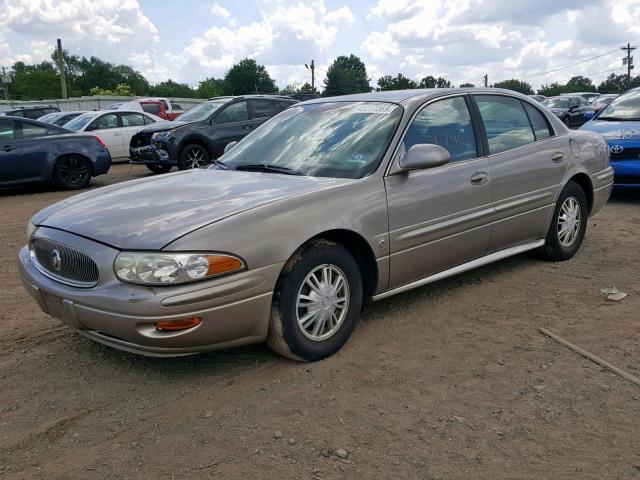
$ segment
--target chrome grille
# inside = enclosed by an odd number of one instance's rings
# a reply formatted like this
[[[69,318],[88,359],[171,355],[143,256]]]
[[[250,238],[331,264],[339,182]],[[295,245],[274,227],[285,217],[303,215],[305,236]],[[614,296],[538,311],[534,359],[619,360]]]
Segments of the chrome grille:
[[[88,256],[74,249],[62,244],[45,239],[36,237],[31,240],[30,247],[31,256],[39,270],[44,274],[64,283],[74,286],[83,287],[92,287],[97,283],[99,274],[98,268],[95,262]]]

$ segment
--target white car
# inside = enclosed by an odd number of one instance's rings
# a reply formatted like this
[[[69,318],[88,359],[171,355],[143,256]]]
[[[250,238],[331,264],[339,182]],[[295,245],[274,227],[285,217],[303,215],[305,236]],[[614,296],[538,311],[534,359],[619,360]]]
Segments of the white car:
[[[83,132],[90,132],[100,137],[106,145],[113,159],[121,159],[129,157],[129,148],[130,140],[140,128],[153,123],[166,121],[161,118],[145,112],[117,110],[118,111],[97,111],[84,113],[64,125],[63,127],[74,131]]]

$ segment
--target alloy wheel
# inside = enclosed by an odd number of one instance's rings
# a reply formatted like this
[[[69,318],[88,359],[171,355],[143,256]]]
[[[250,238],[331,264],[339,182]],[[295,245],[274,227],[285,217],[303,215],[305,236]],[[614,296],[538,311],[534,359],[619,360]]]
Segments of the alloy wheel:
[[[60,178],[64,184],[66,186],[70,188],[79,187],[85,184],[90,174],[89,168],[87,164],[83,159],[75,157],[68,157],[60,160],[57,167]]]
[[[302,283],[297,296],[296,304],[297,320],[299,328],[306,337],[314,341],[320,341],[325,340],[335,334],[340,328],[347,314],[349,306],[349,285],[346,276],[342,270],[335,265],[325,264],[317,267],[310,272]]]
[[[193,146],[186,152],[185,157],[185,167],[188,169],[201,168],[209,165],[210,163],[209,157],[206,151],[201,147],[197,146]]]
[[[579,236],[582,221],[580,204],[576,198],[571,196],[565,200],[560,209],[557,221],[557,232],[559,241],[563,247],[568,248],[572,246]]]

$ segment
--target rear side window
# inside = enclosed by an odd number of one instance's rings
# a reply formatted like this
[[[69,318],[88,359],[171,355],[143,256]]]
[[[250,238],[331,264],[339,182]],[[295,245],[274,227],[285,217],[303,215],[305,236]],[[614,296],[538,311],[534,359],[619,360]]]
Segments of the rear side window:
[[[156,103],[143,103],[141,104],[143,111],[144,111],[155,115],[161,113],[160,104]]]
[[[535,142],[535,137],[522,103],[515,98],[501,96],[477,95],[475,100],[479,110],[486,134],[491,155],[500,153]]]
[[[130,113],[121,114],[122,127],[133,127],[146,125],[145,124],[144,116],[142,114]]]
[[[57,108],[52,107],[50,108],[45,108],[41,110],[44,113],[42,114],[57,113],[61,111]]]
[[[23,110],[16,110],[18,111],[9,112],[8,115],[13,116],[25,118],[25,111]]]
[[[150,124],[155,123],[155,120],[147,116],[143,116],[143,118],[145,125],[146,125]]]
[[[404,138],[404,146],[407,151],[415,144],[436,144],[448,150],[451,156],[451,162],[473,159],[477,157],[476,139],[469,111],[463,96],[438,101],[428,105],[421,110],[408,128]]]
[[[31,119],[36,119],[47,113],[53,113],[50,111],[45,110],[47,109],[28,109],[23,111],[23,117]]]
[[[47,128],[32,124],[19,122],[18,128],[21,126],[21,132],[19,136],[24,138],[29,137],[33,137],[44,136],[48,134],[48,130]]]
[[[14,125],[14,121],[8,120],[0,119],[0,142],[13,140],[15,138]]]
[[[523,102],[528,116],[533,129],[536,140],[541,140],[552,136],[552,132],[548,123],[546,119],[542,113],[536,108],[529,104]]]
[[[253,118],[259,118],[270,117],[274,115],[279,112],[279,108],[277,102],[268,100],[252,100],[251,103],[252,108]]]
[[[222,124],[225,123],[230,123],[244,121],[248,120],[247,104],[246,101],[240,101],[232,104],[228,106],[217,115],[216,119],[216,123]]]

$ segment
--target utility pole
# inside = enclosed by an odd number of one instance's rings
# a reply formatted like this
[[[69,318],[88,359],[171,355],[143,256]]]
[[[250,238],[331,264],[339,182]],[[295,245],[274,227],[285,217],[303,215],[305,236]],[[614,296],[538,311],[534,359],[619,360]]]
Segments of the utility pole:
[[[306,64],[305,65],[306,68],[311,70],[311,76],[312,78],[311,83],[312,89],[312,93],[315,93],[315,76],[314,72],[315,68],[314,60],[312,58],[310,65],[310,66]]]
[[[631,71],[634,67],[633,62],[633,58],[630,53],[638,47],[635,46],[631,47],[630,43],[626,43],[628,45],[620,47],[621,50],[626,51],[627,55],[626,58],[623,58],[623,65],[627,65],[627,89],[630,88],[631,78]]]
[[[485,74],[483,78],[484,82],[484,87],[487,88],[488,86],[488,74]]]
[[[62,96],[63,100],[68,98],[66,81],[64,67],[64,60],[61,39],[57,39],[58,64],[60,75]]]

